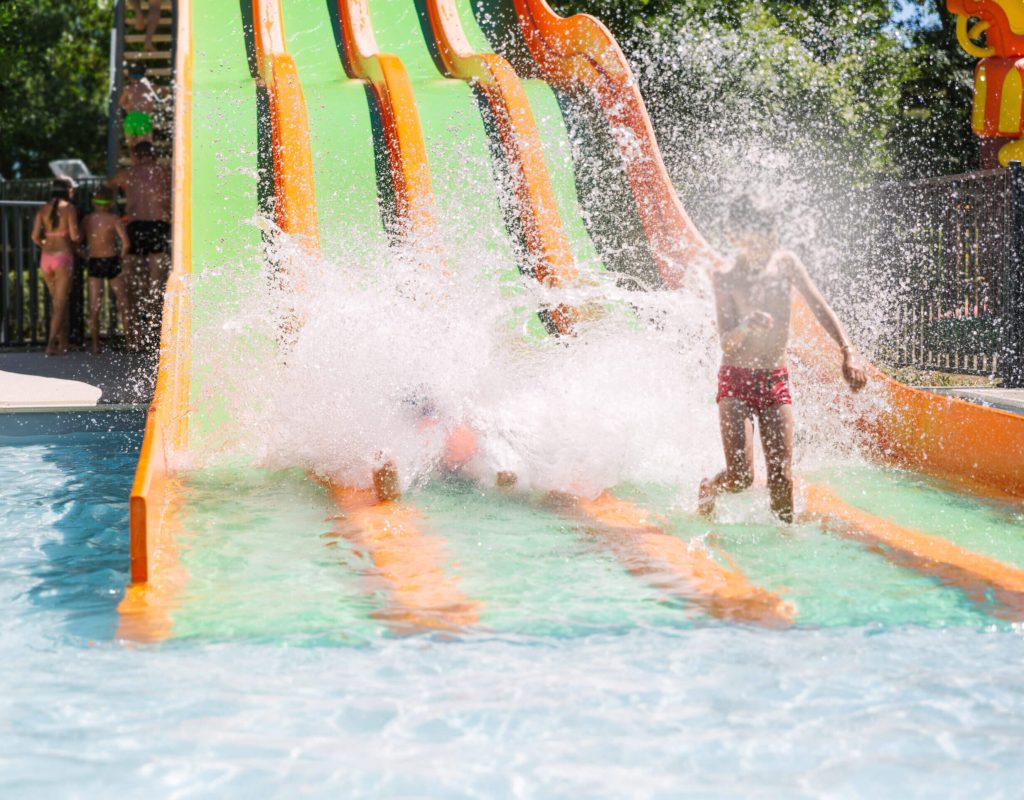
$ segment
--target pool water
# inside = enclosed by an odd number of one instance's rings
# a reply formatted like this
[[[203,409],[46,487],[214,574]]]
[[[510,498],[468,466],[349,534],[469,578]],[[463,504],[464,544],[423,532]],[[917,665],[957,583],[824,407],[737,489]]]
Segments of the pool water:
[[[675,536],[712,538],[756,583],[779,592],[798,606],[797,625],[785,632],[717,622],[624,571],[600,540],[534,498],[509,496],[460,484],[433,484],[414,496],[429,531],[444,539],[445,568],[480,605],[480,629],[464,635],[395,636],[379,613],[387,601],[367,557],[337,535],[329,499],[300,473],[216,469],[193,476],[178,544],[189,578],[174,613],[174,639],[145,647],[117,640],[117,607],[128,576],[127,502],[140,434],[94,433],[0,443],[0,797],[107,797],[119,792],[164,797],[862,797],[1016,797],[1024,775],[1019,746],[1024,730],[1024,629],[969,601],[962,592],[895,566],[858,543],[835,538],[808,524],[781,529],[763,515],[764,496],[729,498],[714,526],[692,518],[675,490],[625,486],[619,491],[664,516]],[[849,504],[1024,567],[1021,506],[961,496],[914,476],[854,464],[817,469],[811,478],[832,485]]]

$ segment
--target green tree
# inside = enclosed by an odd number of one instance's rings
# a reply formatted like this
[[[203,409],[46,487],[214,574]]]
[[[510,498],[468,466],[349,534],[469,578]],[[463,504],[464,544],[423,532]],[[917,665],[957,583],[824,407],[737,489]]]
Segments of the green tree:
[[[105,167],[109,42],[113,8],[108,0],[4,0],[0,5],[0,126],[0,172],[5,178],[49,176],[47,161],[63,157],[81,158],[94,171],[102,172]]]

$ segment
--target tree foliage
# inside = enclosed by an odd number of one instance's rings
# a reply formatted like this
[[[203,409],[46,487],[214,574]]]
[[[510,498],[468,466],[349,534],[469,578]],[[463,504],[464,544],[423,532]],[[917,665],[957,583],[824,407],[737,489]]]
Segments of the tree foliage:
[[[96,172],[105,168],[109,41],[113,10],[109,0],[4,0],[0,5],[0,112],[0,174],[7,178],[48,176],[47,161],[58,158],[81,158]]]
[[[587,12],[599,17],[619,38],[638,75],[675,177],[700,181],[700,160],[706,159],[714,139],[718,155],[745,142],[787,151],[807,168],[836,174],[853,182],[965,171],[976,167],[978,147],[969,125],[973,60],[957,47],[953,21],[942,0],[922,0],[896,17],[894,0],[561,0],[554,5],[561,14]]]

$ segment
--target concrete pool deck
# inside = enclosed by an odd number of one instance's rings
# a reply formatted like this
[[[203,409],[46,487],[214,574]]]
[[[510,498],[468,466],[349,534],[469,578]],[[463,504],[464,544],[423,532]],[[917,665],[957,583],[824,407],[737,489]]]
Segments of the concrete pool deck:
[[[930,387],[926,390],[937,393],[949,395],[979,405],[988,406],[1020,415],[1024,415],[1024,389],[1013,389],[970,387],[949,388],[945,387]]]
[[[152,399],[155,376],[155,355],[141,354],[109,352],[94,356],[86,352],[72,352],[60,357],[47,357],[43,352],[0,352],[0,410],[54,410],[147,406]]]

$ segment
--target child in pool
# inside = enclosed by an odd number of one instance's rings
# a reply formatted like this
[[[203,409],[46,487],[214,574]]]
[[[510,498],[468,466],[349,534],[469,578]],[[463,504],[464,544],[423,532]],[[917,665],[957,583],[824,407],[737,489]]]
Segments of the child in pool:
[[[719,372],[717,398],[726,469],[701,483],[698,507],[701,514],[712,514],[717,496],[724,492],[741,492],[753,483],[753,422],[757,420],[766,462],[772,512],[785,523],[793,520],[792,447],[793,418],[785,355],[790,331],[791,288],[801,292],[818,321],[842,349],[842,375],[853,391],[859,391],[867,382],[865,369],[845,330],[794,252],[779,250],[775,219],[771,213],[759,208],[745,196],[730,206],[725,232],[731,244],[738,252],[732,268],[713,276],[718,328],[723,356]]]
[[[84,245],[88,252],[88,301],[93,354],[99,354],[99,313],[104,280],[108,281],[116,299],[117,307],[120,312],[122,325],[128,339],[127,343],[129,350],[133,348],[130,310],[122,273],[121,258],[130,254],[129,238],[123,221],[113,213],[114,191],[106,186],[100,186],[92,198],[93,211],[83,219]]]

